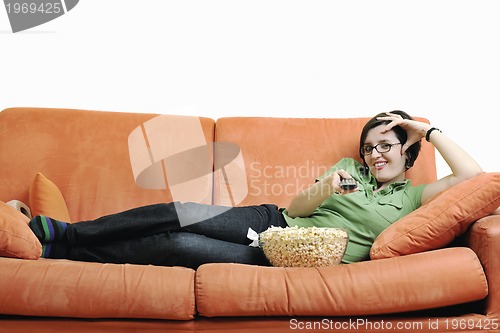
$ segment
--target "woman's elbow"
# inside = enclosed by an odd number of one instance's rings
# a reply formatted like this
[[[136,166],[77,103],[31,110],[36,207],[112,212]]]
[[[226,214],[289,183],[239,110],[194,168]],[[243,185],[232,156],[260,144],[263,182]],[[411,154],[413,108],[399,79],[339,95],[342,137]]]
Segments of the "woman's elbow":
[[[287,216],[291,217],[289,218],[294,218],[299,217],[299,212],[295,209],[292,207],[288,207],[286,210]]]
[[[311,212],[307,212],[302,209],[296,208],[294,208],[291,204],[286,210],[287,216],[291,218],[303,217],[307,217],[311,215],[313,213]]]
[[[481,167],[477,166],[476,168],[471,169],[462,177],[462,181],[465,180],[473,178],[480,175],[484,172]]]

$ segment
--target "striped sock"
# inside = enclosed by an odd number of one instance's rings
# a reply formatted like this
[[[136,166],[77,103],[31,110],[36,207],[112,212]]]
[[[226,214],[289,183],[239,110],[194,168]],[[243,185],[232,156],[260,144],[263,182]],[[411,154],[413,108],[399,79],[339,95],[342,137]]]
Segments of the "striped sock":
[[[48,243],[42,244],[42,253],[41,257],[43,258],[64,259],[69,259],[70,249],[69,244],[64,242],[60,242],[58,243]]]
[[[65,240],[66,236],[66,230],[68,223],[58,221],[42,215],[36,216],[29,221],[29,226],[41,243],[54,242]]]
[[[51,253],[52,244],[50,243],[46,243],[48,244],[42,244],[42,253],[41,257],[44,258],[49,258]]]

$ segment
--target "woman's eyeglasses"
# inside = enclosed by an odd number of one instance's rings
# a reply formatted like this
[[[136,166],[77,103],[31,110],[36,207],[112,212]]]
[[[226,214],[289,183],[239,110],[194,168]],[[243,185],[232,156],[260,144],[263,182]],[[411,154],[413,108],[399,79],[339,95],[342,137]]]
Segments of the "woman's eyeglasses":
[[[362,146],[360,150],[362,155],[366,156],[367,155],[371,155],[374,149],[378,152],[380,153],[384,153],[389,152],[394,145],[399,145],[402,143],[397,143],[393,144],[389,143],[380,143],[374,146]]]

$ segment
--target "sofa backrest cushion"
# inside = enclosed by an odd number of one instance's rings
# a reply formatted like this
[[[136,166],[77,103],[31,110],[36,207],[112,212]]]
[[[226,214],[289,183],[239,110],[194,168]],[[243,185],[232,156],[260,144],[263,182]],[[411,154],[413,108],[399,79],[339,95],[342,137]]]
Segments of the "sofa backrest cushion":
[[[233,143],[239,146],[244,163],[242,167],[246,177],[246,196],[240,201],[235,201],[231,193],[232,185],[227,176],[220,171],[215,173],[214,190],[214,203],[226,205],[244,205],[266,203],[274,203],[281,207],[287,206],[300,189],[304,189],[313,184],[316,178],[321,175],[343,157],[351,157],[361,161],[359,155],[359,138],[362,128],[370,118],[332,118],[326,119],[306,118],[235,117],[218,119],[216,125],[216,141]],[[434,147],[423,140],[421,153],[414,165],[407,173],[407,177],[411,179],[414,185],[432,182],[436,179],[436,169]],[[429,122],[422,118],[416,118],[423,121]]]
[[[165,186],[165,167],[162,154],[175,154],[180,146],[183,150],[203,139],[203,145],[214,140],[214,121],[207,118],[187,117],[150,114],[43,108],[12,108],[0,111],[0,177],[2,184],[0,191],[0,200],[5,201],[16,199],[28,204],[29,198],[28,191],[36,174],[41,172],[59,188],[66,202],[72,221],[88,219],[143,205],[173,200],[169,185]],[[197,189],[192,191],[195,200],[207,203],[212,203],[212,176],[208,175],[196,183]],[[184,135],[180,136],[168,126],[170,116],[178,128],[183,122],[188,125],[181,127]],[[189,198],[189,194],[180,193],[178,197]],[[184,162],[183,167],[189,169],[189,164]],[[199,174],[199,166],[193,166]],[[197,142],[193,142],[192,137],[197,137]],[[200,200],[200,191],[205,196]]]

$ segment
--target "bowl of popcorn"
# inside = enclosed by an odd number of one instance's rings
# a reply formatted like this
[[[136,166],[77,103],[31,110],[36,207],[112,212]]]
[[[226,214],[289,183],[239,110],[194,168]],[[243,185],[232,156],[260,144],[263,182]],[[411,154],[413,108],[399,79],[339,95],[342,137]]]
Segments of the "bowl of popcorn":
[[[270,263],[274,266],[285,267],[316,267],[331,266],[340,264],[345,252],[348,241],[348,233],[346,229],[340,228],[328,228],[308,227],[300,228],[296,226],[287,228],[275,227],[271,227],[265,231],[259,234],[259,244]]]

